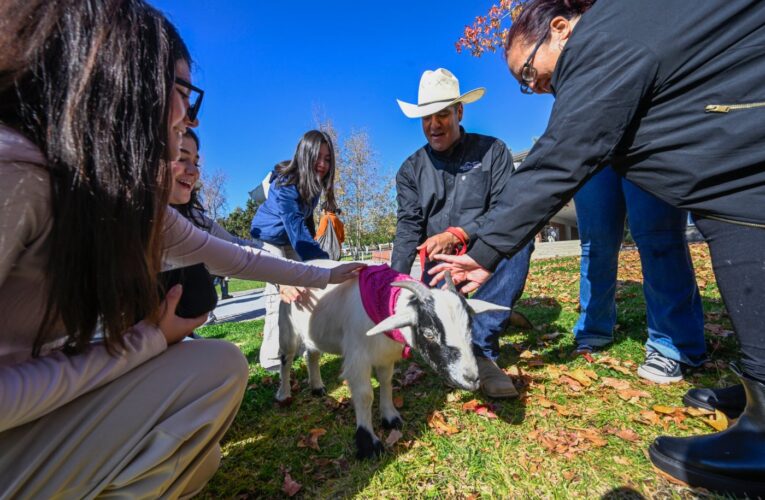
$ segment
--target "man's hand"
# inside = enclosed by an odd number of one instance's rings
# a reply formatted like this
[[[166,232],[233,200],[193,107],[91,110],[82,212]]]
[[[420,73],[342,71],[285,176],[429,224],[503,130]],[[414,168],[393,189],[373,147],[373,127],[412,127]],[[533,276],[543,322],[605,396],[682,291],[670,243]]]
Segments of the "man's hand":
[[[425,248],[429,260],[432,260],[436,254],[454,254],[456,245],[460,243],[460,240],[454,235],[448,232],[444,232],[439,234],[432,236],[416,248],[419,251],[423,248]]]
[[[434,286],[439,282],[443,280],[446,271],[450,271],[455,285],[463,284],[460,290],[463,293],[468,293],[474,291],[490,277],[492,273],[478,264],[476,261],[466,254],[459,256],[455,256],[444,254],[434,255],[435,260],[444,261],[429,270],[428,274],[435,275],[431,281],[429,286]]]

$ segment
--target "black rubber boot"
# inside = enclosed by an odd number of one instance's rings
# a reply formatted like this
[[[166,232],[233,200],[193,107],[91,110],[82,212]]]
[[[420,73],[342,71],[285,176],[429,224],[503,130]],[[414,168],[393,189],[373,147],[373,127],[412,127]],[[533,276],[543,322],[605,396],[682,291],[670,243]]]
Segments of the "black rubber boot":
[[[697,388],[691,389],[683,396],[683,403],[688,406],[714,411],[719,410],[732,419],[738,418],[744,410],[746,403],[746,396],[743,385],[739,384],[730,387],[713,389],[709,388]]]
[[[747,403],[744,411],[734,425],[724,431],[708,435],[682,438],[658,437],[649,448],[650,459],[658,469],[694,487],[701,487],[718,492],[752,497],[765,496],[765,383],[751,379],[744,375],[741,379],[745,390]]]

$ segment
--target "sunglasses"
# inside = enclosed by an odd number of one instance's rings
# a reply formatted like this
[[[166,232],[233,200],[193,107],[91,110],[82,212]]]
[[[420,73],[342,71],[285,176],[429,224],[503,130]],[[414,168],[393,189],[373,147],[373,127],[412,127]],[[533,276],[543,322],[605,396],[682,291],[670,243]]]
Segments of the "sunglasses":
[[[175,83],[189,91],[188,95],[183,95],[189,99],[189,107],[187,111],[188,119],[193,122],[196,120],[203,98],[204,94],[203,90],[193,85],[189,82],[181,78],[177,77],[175,79]]]

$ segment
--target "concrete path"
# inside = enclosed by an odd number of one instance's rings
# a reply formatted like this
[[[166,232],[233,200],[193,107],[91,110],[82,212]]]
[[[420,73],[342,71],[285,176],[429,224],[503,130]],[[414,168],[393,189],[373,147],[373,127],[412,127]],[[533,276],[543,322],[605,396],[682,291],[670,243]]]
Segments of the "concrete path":
[[[206,323],[211,324],[237,322],[261,318],[265,316],[265,306],[264,289],[258,289],[235,293],[233,298],[219,301],[214,313],[217,321]],[[533,260],[548,258],[580,255],[579,240],[537,243],[532,258]],[[421,273],[419,261],[416,261],[412,269],[411,275],[419,279]]]

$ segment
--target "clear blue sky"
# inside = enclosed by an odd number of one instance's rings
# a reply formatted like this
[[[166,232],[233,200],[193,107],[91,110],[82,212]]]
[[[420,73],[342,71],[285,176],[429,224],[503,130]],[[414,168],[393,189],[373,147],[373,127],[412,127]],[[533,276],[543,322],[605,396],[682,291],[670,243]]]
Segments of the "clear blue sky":
[[[228,176],[227,189],[229,209],[245,204],[248,191],[258,184],[276,162],[291,157],[301,135],[314,126],[314,109],[318,107],[333,121],[341,136],[356,128],[367,130],[380,167],[392,175],[406,158],[425,143],[419,121],[405,118],[394,99],[416,102],[419,79],[424,70],[445,67],[458,76],[462,93],[482,85],[487,91],[483,99],[466,106],[463,124],[467,130],[501,138],[516,152],[529,147],[533,138],[543,133],[552,104],[551,97],[522,95],[498,53],[475,58],[466,53],[457,54],[454,45],[465,25],[488,10],[493,0],[393,0],[378,2],[341,0],[277,2],[230,0],[215,2],[207,0],[152,0],[178,27],[194,57],[193,82],[205,90],[199,125],[204,168],[224,170]]]

